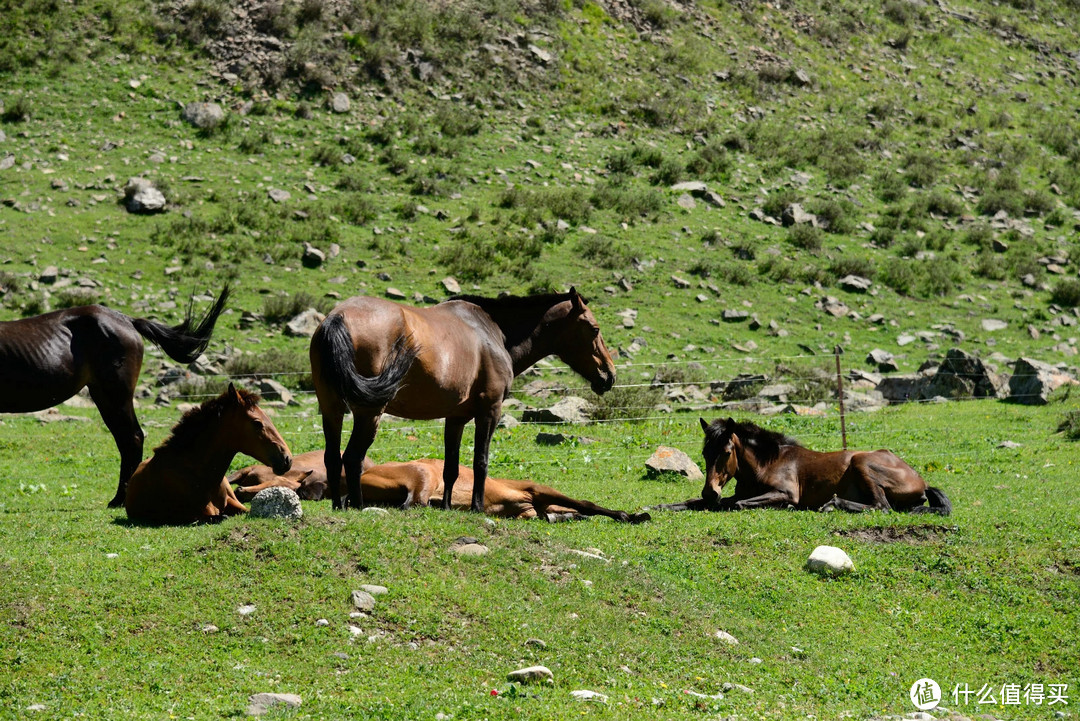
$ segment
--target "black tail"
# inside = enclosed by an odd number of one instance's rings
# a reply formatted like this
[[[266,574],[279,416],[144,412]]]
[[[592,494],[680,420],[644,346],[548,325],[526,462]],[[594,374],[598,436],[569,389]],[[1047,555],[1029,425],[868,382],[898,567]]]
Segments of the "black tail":
[[[176,326],[169,327],[157,322],[142,318],[131,319],[135,329],[144,337],[157,345],[173,360],[184,363],[191,363],[204,352],[211,338],[216,321],[223,311],[231,291],[227,283],[217,299],[199,323],[193,329],[193,300],[189,305],[184,321]]]
[[[372,377],[365,377],[356,371],[354,346],[343,316],[335,313],[326,318],[313,342],[321,343],[323,372],[347,404],[380,409],[392,400],[399,390],[403,380],[417,355],[417,349],[410,347],[406,335],[397,339],[381,373]]]
[[[952,509],[951,503],[947,497],[941,489],[935,487],[927,486],[926,493],[928,500],[928,506],[918,506],[910,510],[913,513],[931,513],[943,516],[950,516]]]

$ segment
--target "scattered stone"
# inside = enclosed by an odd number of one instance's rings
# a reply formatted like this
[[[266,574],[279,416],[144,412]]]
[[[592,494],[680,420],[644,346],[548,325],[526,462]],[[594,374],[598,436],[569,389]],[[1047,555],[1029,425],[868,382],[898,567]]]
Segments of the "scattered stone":
[[[990,318],[981,320],[981,326],[984,331],[991,332],[1003,330],[1008,327],[1008,323],[998,319],[988,319]]]
[[[576,690],[571,692],[571,696],[578,700],[585,701],[594,701],[602,703],[607,703],[608,697],[601,693],[589,690]]]
[[[373,596],[385,595],[389,593],[388,589],[384,586],[372,584],[361,584],[361,590]]]
[[[739,645],[739,642],[736,637],[723,630],[717,630],[714,634],[714,638],[715,638],[729,645]]]
[[[675,286],[680,289],[689,289],[692,284],[688,281],[672,274],[671,279]]]
[[[267,192],[269,198],[275,203],[279,204],[287,201],[291,199],[291,194],[286,190],[274,188],[270,188]]]
[[[326,255],[323,251],[316,248],[309,243],[305,241],[304,250],[301,259],[302,265],[307,268],[318,268],[326,261]]]
[[[932,376],[920,390],[919,399],[928,400],[940,396],[948,399],[967,398],[1002,398],[1006,396],[1008,387],[1006,377],[987,366],[978,358],[958,348],[948,350],[945,358]]]
[[[39,276],[39,282],[50,285],[56,282],[59,274],[59,269],[54,264],[46,267]]]
[[[461,293],[461,288],[459,283],[454,277],[446,277],[441,282],[446,292],[451,294],[456,295]]]
[[[388,287],[385,292],[385,296],[393,300],[405,300],[407,297],[405,293],[399,289],[392,287]]]
[[[670,188],[671,190],[679,192],[689,193],[699,197],[708,190],[706,183],[699,181],[687,181],[674,184]]]
[[[362,510],[363,513],[374,516],[388,516],[390,512],[385,508],[380,507],[376,506],[365,506]]]
[[[528,684],[531,683],[554,683],[553,673],[546,666],[532,666],[510,672],[507,677],[508,681]]]
[[[668,473],[674,473],[684,476],[690,480],[704,480],[704,475],[700,469],[686,453],[676,448],[660,446],[645,463],[649,476],[655,476]]]
[[[318,618],[315,623],[316,627],[328,627],[330,624],[329,620],[324,618]]]
[[[840,318],[846,316],[850,310],[847,306],[838,299],[832,296],[828,296],[819,300],[815,303],[815,307],[834,317]]]
[[[522,418],[524,422],[547,423],[551,424],[572,423],[583,424],[589,422],[589,414],[594,406],[582,397],[570,396],[561,400],[549,408],[543,409],[527,409],[523,411]]]
[[[801,205],[797,203],[793,203],[785,208],[782,212],[781,219],[781,224],[785,227],[789,227],[795,225],[808,224],[816,228],[818,224],[817,216],[804,210]]]
[[[351,602],[354,607],[362,612],[369,613],[374,610],[376,601],[372,594],[365,590],[353,590],[351,593]]]
[[[342,92],[333,93],[330,103],[331,110],[335,113],[340,114],[348,113],[351,107],[348,95]]]
[[[182,119],[197,128],[204,130],[212,129],[223,123],[225,116],[224,111],[218,103],[192,102],[185,105],[182,112]]]
[[[850,558],[843,550],[833,546],[822,545],[815,548],[811,554],[805,566],[807,570],[823,575],[835,576],[845,574],[854,570],[854,565]]]
[[[15,157],[12,153],[0,158],[0,171],[7,170],[15,166]]]
[[[610,559],[606,558],[599,549],[582,550],[574,549],[569,549],[569,552],[584,558],[600,561],[604,563],[610,563]]]
[[[289,520],[296,520],[304,517],[300,499],[294,490],[283,487],[272,487],[263,489],[250,500],[250,515],[259,518],[279,518]]]
[[[696,208],[696,202],[691,195],[684,193],[677,198],[677,205],[682,208],[688,210],[692,210]]]
[[[908,345],[916,341],[917,337],[913,335],[904,333],[897,337],[897,344],[901,347]]]
[[[1047,363],[1028,358],[1020,357],[1014,364],[1013,374],[1009,380],[1009,391],[1008,400],[1025,405],[1044,405],[1048,403],[1050,394],[1062,385],[1076,384],[1077,380],[1068,374]]]
[[[256,605],[250,604],[246,604],[241,606],[236,609],[238,614],[242,616],[247,616],[253,614],[257,609]]]
[[[897,372],[899,368],[895,361],[893,354],[882,349],[875,348],[867,355],[866,362],[875,366],[880,373],[884,373]]]
[[[841,288],[850,292],[861,293],[866,293],[872,285],[872,281],[866,278],[854,275],[847,275],[839,280],[838,284]]]
[[[129,212],[137,214],[150,214],[162,212],[165,208],[167,202],[164,195],[155,187],[151,181],[145,178],[136,177],[130,179],[124,188],[125,206]]]
[[[750,315],[748,311],[735,309],[727,309],[722,312],[721,316],[723,321],[731,323],[744,321],[748,319]]]
[[[478,539],[471,537],[459,537],[450,546],[451,551],[464,556],[479,556],[486,555],[489,551],[488,547],[478,542]]]
[[[1007,441],[1003,441],[997,445],[997,448],[1014,449],[1022,447],[1022,444],[1009,440],[1005,440]]]
[[[271,379],[262,379],[258,381],[258,389],[261,396],[267,400],[272,400],[281,401],[289,405],[298,405],[291,391],[278,381]]]
[[[525,646],[533,648],[546,649],[547,645],[545,641],[537,638],[530,638],[525,641]]]
[[[324,314],[313,308],[309,308],[293,318],[286,324],[285,331],[285,335],[292,337],[303,337],[310,338],[315,332],[325,318]]]
[[[735,690],[748,695],[753,695],[754,690],[742,684],[730,682],[725,682],[722,687],[722,692],[730,692]]]
[[[293,709],[297,708],[302,704],[302,700],[300,696],[293,694],[269,693],[257,693],[248,698],[249,704],[247,710],[247,715],[252,716],[257,716],[266,714],[279,707],[283,707],[287,709]]]

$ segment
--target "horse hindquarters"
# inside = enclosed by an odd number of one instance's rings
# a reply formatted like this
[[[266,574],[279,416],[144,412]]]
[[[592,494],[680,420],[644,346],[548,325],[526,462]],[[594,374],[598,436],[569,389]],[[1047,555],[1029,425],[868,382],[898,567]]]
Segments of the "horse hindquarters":
[[[909,512],[917,514],[935,514],[943,516],[947,516],[951,515],[952,506],[950,501],[941,489],[927,485],[926,490],[926,494],[929,505],[920,505],[907,509]]]

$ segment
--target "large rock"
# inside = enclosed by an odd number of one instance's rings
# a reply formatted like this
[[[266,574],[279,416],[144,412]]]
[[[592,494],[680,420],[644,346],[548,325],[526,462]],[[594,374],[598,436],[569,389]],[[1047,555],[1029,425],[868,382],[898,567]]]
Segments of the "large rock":
[[[290,520],[296,520],[304,517],[300,499],[294,490],[282,487],[271,487],[261,491],[253,497],[250,503],[250,515],[261,518],[280,518]]]
[[[809,571],[828,576],[836,576],[848,573],[854,570],[854,566],[852,560],[841,548],[823,545],[815,548],[806,563],[805,567]]]
[[[816,227],[818,223],[817,216],[804,210],[801,205],[797,203],[793,203],[788,206],[782,211],[781,222],[784,227],[789,227],[794,225],[809,224]]]
[[[987,366],[978,358],[958,348],[948,350],[945,358],[933,376],[921,390],[919,398],[924,400],[939,397],[952,399],[973,398],[1004,398],[1007,391],[1007,378],[992,368]]]
[[[646,462],[647,471],[651,475],[657,475],[667,473],[674,473],[682,475],[691,480],[704,480],[704,475],[700,469],[685,452],[675,448],[660,446]]]
[[[166,198],[148,179],[139,177],[130,178],[124,189],[124,204],[129,212],[140,214],[150,214],[164,211],[166,204]]]
[[[325,318],[325,315],[313,308],[310,308],[296,316],[287,323],[285,329],[285,335],[292,337],[311,337]]]
[[[183,120],[202,130],[207,130],[215,128],[223,122],[225,118],[224,110],[217,103],[199,102],[192,102],[185,105],[182,114]]]
[[[374,610],[376,602],[373,594],[365,590],[352,590],[350,597],[350,601],[355,608],[363,612],[368,613]]]
[[[838,285],[846,291],[858,293],[866,293],[870,288],[873,283],[869,279],[854,275],[848,275],[838,280]]]
[[[252,716],[263,715],[279,708],[291,709],[299,707],[303,701],[300,696],[293,694],[267,693],[258,693],[249,697],[249,705],[247,709],[247,715]]]
[[[900,403],[917,400],[921,397],[922,390],[929,381],[929,377],[923,373],[916,374],[894,375],[883,378],[876,388],[889,403]]]
[[[301,261],[303,266],[309,268],[317,268],[325,262],[326,258],[326,254],[321,250],[313,246],[309,243],[305,241]]]
[[[589,423],[589,413],[594,406],[586,400],[579,397],[570,396],[561,400],[547,409],[526,409],[523,413],[523,421],[528,422],[549,423],[553,424],[570,423]]]
[[[1076,384],[1077,380],[1070,375],[1047,363],[1022,357],[1015,362],[1013,375],[1009,380],[1009,393],[1008,400],[1025,405],[1044,405],[1048,402],[1050,393],[1065,384]]]
[[[349,112],[351,105],[348,95],[342,92],[337,92],[332,97],[330,102],[331,108],[334,113],[343,114]]]
[[[272,379],[261,379],[258,383],[258,389],[262,397],[267,400],[272,400],[281,401],[287,404],[291,405],[295,404],[295,399],[292,393],[284,385],[277,381]]]
[[[894,372],[899,369],[895,361],[893,354],[882,349],[875,348],[871,350],[866,359],[866,362],[875,366],[880,373]]]
[[[834,317],[844,317],[849,313],[850,309],[845,304],[835,297],[828,296],[819,300],[815,303],[815,307]]]
[[[537,665],[516,670],[509,673],[507,679],[512,682],[529,683],[554,683],[552,671],[544,666]]]

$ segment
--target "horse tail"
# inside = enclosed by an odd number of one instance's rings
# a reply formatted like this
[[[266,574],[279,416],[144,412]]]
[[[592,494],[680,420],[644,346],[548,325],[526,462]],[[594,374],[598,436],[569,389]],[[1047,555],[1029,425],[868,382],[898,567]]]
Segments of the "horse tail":
[[[381,373],[368,378],[357,372],[355,366],[355,351],[350,334],[342,314],[330,314],[323,323],[313,343],[321,344],[321,356],[323,373],[344,400],[351,405],[378,408],[385,406],[394,398],[419,351],[410,346],[408,336],[401,336],[395,342]]]
[[[135,329],[144,337],[160,347],[169,357],[178,362],[191,363],[203,353],[209,344],[217,319],[223,311],[230,294],[229,284],[226,284],[215,302],[199,322],[193,328],[193,298],[188,308],[184,321],[172,327],[144,318],[133,318],[132,322]]]
[[[951,503],[945,494],[941,489],[927,485],[926,492],[928,502],[928,506],[919,506],[910,510],[914,513],[931,513],[943,516],[950,516],[952,509]]]

